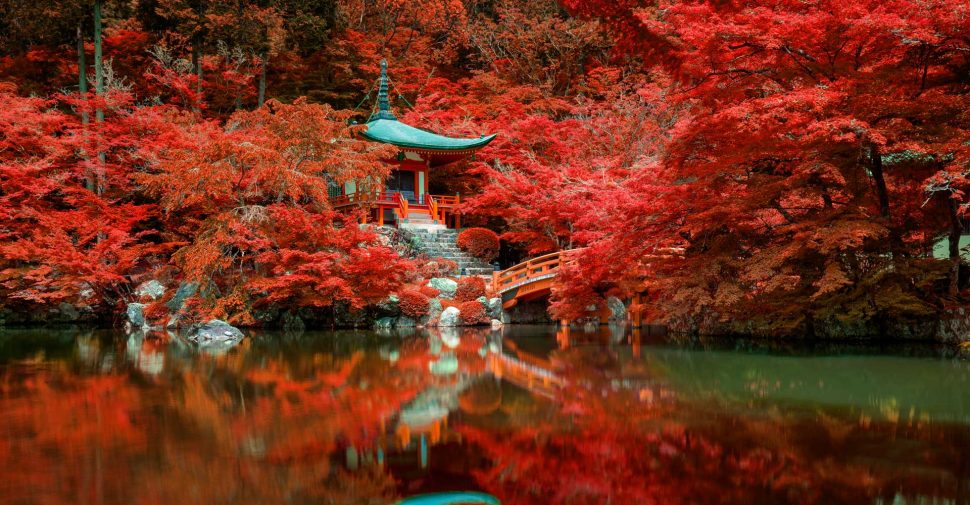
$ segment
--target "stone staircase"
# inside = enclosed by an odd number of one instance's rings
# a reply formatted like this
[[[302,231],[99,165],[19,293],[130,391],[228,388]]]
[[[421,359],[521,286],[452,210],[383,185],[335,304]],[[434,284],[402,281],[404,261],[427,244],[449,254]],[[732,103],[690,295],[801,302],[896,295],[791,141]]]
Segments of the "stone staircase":
[[[431,223],[414,223],[409,216],[408,223],[402,224],[401,228],[410,232],[414,239],[412,243],[418,250],[430,257],[440,257],[456,262],[461,275],[491,275],[493,269],[491,265],[460,250],[456,245],[458,230],[448,229],[443,225]]]
[[[406,222],[400,225],[400,228],[414,231],[415,230],[438,231],[448,229],[444,225],[433,219],[427,211],[411,209],[408,214]]]

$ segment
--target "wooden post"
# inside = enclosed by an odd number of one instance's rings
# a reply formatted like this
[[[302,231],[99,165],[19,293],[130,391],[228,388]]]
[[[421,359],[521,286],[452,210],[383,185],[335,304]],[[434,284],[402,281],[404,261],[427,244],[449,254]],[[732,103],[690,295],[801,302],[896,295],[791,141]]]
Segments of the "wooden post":
[[[461,229],[461,222],[460,215],[457,211],[457,209],[454,213],[455,217],[455,228],[459,230]],[[458,207],[457,206],[460,202],[460,194],[456,193],[455,206]]]
[[[378,226],[384,226],[384,209],[380,207],[377,208],[378,216]]]
[[[497,294],[498,290],[498,284],[499,272],[493,271],[492,274],[492,290],[493,294]]]

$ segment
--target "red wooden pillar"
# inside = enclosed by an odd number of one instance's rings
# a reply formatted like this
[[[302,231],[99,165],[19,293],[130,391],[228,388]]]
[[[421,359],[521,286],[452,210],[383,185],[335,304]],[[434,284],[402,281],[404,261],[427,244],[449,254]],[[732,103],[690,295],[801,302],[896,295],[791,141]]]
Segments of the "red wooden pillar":
[[[631,318],[631,324],[634,328],[638,328],[642,326],[643,306],[641,302],[641,296],[638,292],[633,298],[630,305],[629,310]]]
[[[455,228],[460,230],[461,226],[461,220],[460,215],[457,211],[454,213],[455,219]],[[460,194],[456,194],[455,205],[457,206],[460,202]]]
[[[631,340],[632,338],[632,353],[635,358],[640,358],[641,354],[641,331],[639,327],[634,327],[632,330]]]
[[[570,341],[571,339],[569,321],[565,319],[560,320],[560,328],[557,334],[557,341],[559,345],[560,349],[568,349],[571,343]]]

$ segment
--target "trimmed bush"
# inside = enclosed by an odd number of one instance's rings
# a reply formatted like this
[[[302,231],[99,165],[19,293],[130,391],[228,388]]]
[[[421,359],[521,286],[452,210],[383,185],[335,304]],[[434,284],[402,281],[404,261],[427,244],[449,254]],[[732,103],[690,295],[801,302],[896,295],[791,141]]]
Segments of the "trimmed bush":
[[[417,319],[426,315],[429,313],[429,297],[418,290],[409,289],[401,291],[398,296],[399,300],[398,305],[402,313],[406,316]]]
[[[498,256],[500,244],[499,236],[493,231],[483,228],[468,228],[460,233],[457,238],[457,246],[462,250],[486,262],[491,262]]]
[[[463,324],[471,325],[488,323],[489,319],[484,306],[479,301],[468,301],[460,304],[458,307],[460,311],[460,316]]]
[[[458,287],[455,293],[454,300],[461,302],[476,300],[480,297],[485,296],[486,292],[486,287],[485,282],[482,278],[473,276],[466,276],[458,280]]]

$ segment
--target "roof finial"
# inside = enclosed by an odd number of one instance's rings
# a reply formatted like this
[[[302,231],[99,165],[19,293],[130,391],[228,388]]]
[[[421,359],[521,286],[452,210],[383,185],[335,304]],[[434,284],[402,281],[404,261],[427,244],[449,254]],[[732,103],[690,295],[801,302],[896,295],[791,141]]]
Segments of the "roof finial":
[[[397,118],[390,110],[388,95],[389,81],[387,75],[387,63],[386,59],[382,59],[380,63],[381,73],[380,73],[378,93],[378,112],[371,116],[371,120],[376,119],[389,119],[393,120]]]

